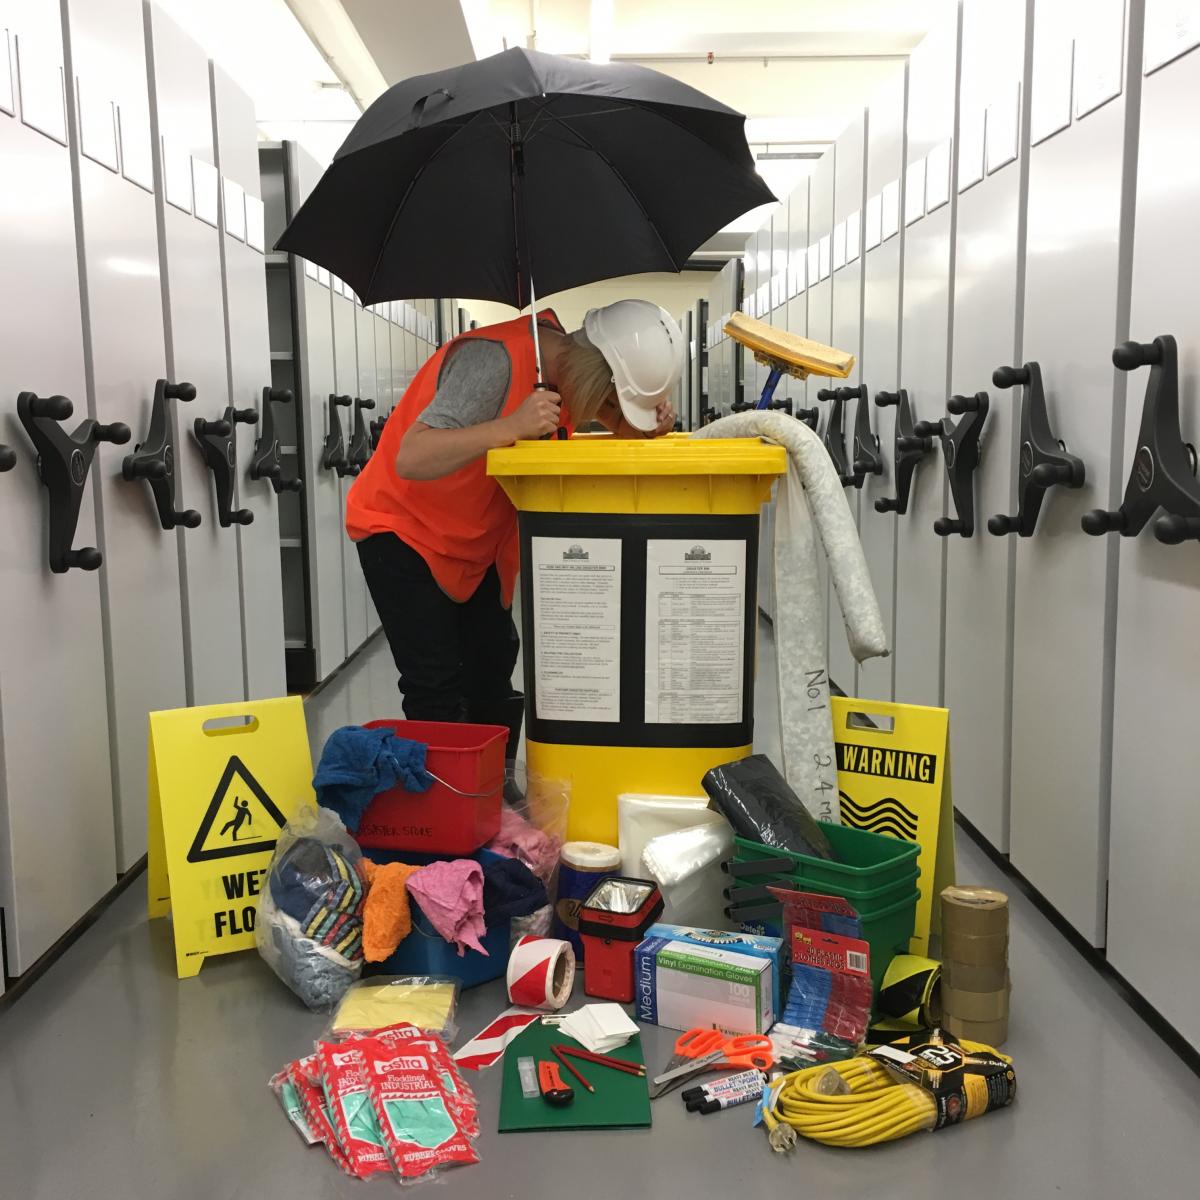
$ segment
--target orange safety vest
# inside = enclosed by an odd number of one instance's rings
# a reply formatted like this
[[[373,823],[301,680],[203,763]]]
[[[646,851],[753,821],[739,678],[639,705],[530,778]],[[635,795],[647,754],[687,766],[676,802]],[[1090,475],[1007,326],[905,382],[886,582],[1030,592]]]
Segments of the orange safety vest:
[[[434,398],[443,362],[453,346],[467,338],[482,338],[503,344],[511,360],[510,386],[499,416],[513,412],[533,390],[536,382],[536,362],[529,317],[523,317],[461,334],[434,353],[420,369],[386,423],[377,448],[349,490],[346,501],[346,530],[355,542],[378,532],[391,532],[423,556],[439,586],[456,602],[469,600],[491,565],[498,568],[504,605],[510,605],[519,564],[516,511],[498,483],[486,474],[486,455],[442,478],[424,481],[404,480],[394,467],[402,439]],[[539,313],[539,321],[561,331],[561,324],[550,310]],[[574,430],[563,409],[563,421],[569,432]]]

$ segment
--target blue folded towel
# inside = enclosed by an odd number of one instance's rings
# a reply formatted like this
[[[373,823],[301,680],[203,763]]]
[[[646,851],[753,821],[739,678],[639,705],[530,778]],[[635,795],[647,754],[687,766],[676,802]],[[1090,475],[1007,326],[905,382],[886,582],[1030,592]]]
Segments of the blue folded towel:
[[[366,809],[376,795],[399,784],[407,791],[419,793],[428,791],[434,779],[425,769],[427,744],[399,738],[390,729],[347,726],[335,731],[326,741],[313,782],[319,805],[336,812],[350,832],[356,832]]]

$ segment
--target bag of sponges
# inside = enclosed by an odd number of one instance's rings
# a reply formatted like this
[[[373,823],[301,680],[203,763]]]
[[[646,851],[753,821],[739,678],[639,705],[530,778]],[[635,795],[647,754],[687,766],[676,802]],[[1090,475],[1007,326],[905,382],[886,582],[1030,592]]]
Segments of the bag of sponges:
[[[337,1003],[361,973],[363,960],[363,913],[369,884],[360,849],[339,818],[326,808],[305,807],[281,830],[259,899],[256,924],[256,942],[260,954],[282,981],[312,1010],[327,1010]]]

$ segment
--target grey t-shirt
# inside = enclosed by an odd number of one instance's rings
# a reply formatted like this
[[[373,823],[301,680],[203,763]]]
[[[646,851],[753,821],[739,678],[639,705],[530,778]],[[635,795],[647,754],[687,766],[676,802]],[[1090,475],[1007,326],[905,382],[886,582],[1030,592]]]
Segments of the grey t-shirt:
[[[442,364],[434,397],[417,419],[424,424],[435,428],[454,429],[470,427],[496,418],[501,412],[510,387],[512,365],[509,353],[502,343],[478,337],[464,339],[451,347]]]

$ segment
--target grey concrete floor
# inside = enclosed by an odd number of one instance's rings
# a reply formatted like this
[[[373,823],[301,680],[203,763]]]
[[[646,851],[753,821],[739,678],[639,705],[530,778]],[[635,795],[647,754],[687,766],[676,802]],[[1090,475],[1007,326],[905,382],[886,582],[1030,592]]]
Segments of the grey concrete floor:
[[[481,1164],[446,1173],[454,1197],[597,1200],[669,1194],[771,1200],[793,1195],[826,1198],[968,1196],[975,1200],[1056,1197],[1171,1200],[1200,1195],[1200,1082],[970,841],[959,835],[959,879],[1003,888],[1012,894],[1013,1019],[1007,1051],[1015,1057],[1020,1092],[1015,1106],[963,1126],[866,1151],[840,1151],[804,1143],[788,1156],[772,1154],[746,1108],[704,1117],[686,1114],[676,1094],[656,1102],[651,1130],[497,1135],[499,1070],[485,1072],[476,1080],[482,1113]],[[192,981],[175,979],[169,924],[145,919],[144,881],[139,878],[31,988],[0,1010],[0,1197],[24,1200],[245,1200],[351,1197],[389,1191],[390,1182],[360,1183],[341,1176],[318,1148],[306,1149],[284,1119],[265,1083],[283,1063],[309,1050],[324,1020],[306,1011],[251,953],[211,961]],[[314,752],[331,727],[399,712],[387,648],[378,642],[308,705]],[[760,649],[759,729],[767,753],[778,737],[769,630]],[[461,1012],[462,1037],[470,1036],[506,1004],[502,987],[495,983],[466,993]],[[674,1033],[646,1026],[643,1036],[649,1064],[665,1061]]]

